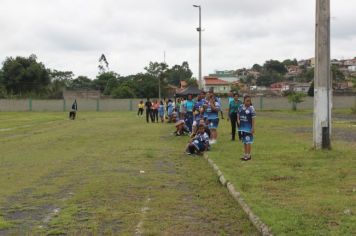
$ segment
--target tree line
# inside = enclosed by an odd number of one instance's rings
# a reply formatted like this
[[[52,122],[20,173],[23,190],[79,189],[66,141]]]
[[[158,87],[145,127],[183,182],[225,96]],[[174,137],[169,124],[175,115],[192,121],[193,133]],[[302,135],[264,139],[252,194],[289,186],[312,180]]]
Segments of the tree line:
[[[189,67],[188,62],[184,62],[180,65],[175,65],[171,67],[165,63],[155,62],[151,62],[144,68],[146,72],[126,76],[122,76],[118,73],[109,69],[109,64],[104,55],[99,58],[98,75],[94,78],[90,78],[86,76],[75,76],[72,71],[63,71],[47,68],[43,63],[38,61],[36,55],[31,55],[28,57],[19,56],[15,57],[7,57],[3,63],[0,72],[0,98],[21,98],[26,97],[55,99],[62,98],[63,90],[100,90],[103,95],[109,96],[115,98],[135,98],[158,97],[158,84],[161,83],[161,92],[162,96],[166,96],[168,92],[167,85],[179,86],[180,82],[184,80],[190,85],[196,85],[196,79],[192,77],[193,74]]]
[[[298,65],[298,61],[295,59],[287,59],[283,61],[274,60],[270,60],[266,61],[263,65],[255,64],[251,67],[253,71],[258,72],[258,76],[250,74],[246,75],[242,80],[248,84],[254,84],[260,86],[269,86],[274,83],[287,81],[300,82],[309,82],[313,81],[314,77],[314,68],[309,65]],[[331,69],[333,81],[336,82],[344,81],[347,78],[337,65],[332,65]],[[296,75],[292,76],[288,76],[288,67],[295,66],[299,68],[300,72]],[[248,70],[244,68],[237,70],[237,74],[241,75]]]
[[[43,63],[38,61],[36,55],[31,55],[28,57],[16,56],[18,57],[7,57],[0,68],[0,98],[18,98],[27,97],[57,99],[62,98],[63,90],[100,90],[103,95],[115,98],[135,98],[158,97],[158,84],[161,83],[161,95],[165,98],[168,94],[168,84],[179,87],[180,81],[185,81],[190,85],[197,85],[197,80],[192,75],[188,62],[184,61],[181,65],[174,65],[170,67],[166,63],[154,62],[150,62],[145,68],[144,72],[126,76],[122,76],[118,73],[109,69],[109,63],[103,53],[98,61],[98,75],[94,78],[80,75],[76,77],[72,71],[63,71],[47,68]],[[296,59],[292,60],[288,59],[283,61],[273,60],[268,60],[262,65],[254,64],[250,70],[244,68],[236,70],[236,76],[240,78],[242,82],[248,85],[269,86],[274,83],[283,81],[306,82],[311,82],[314,78],[314,69],[309,65],[305,65],[299,66]],[[335,65],[331,66],[333,82],[345,81],[346,75]],[[298,66],[300,70],[300,74],[293,76],[287,76],[289,66]],[[251,70],[258,73],[257,75],[248,73]],[[309,91],[313,92],[313,86]]]

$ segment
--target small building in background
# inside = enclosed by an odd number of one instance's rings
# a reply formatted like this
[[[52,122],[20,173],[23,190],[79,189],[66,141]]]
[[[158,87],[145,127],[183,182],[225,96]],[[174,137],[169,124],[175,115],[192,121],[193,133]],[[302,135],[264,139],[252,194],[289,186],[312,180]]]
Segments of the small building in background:
[[[290,86],[292,91],[300,93],[304,93],[307,94],[310,88],[311,84],[312,83],[291,83]]]
[[[295,77],[300,76],[303,72],[303,70],[298,66],[292,65],[287,67],[288,73],[287,72],[286,77]]]
[[[286,82],[277,82],[279,83],[275,83],[270,85],[270,89],[273,91],[281,92],[290,91],[291,88],[290,83]]]
[[[213,89],[214,93],[225,94],[229,93],[231,90],[231,85],[229,82],[222,80],[217,77],[213,76],[207,76],[205,77],[204,78],[204,91],[208,91],[212,89]]]
[[[348,71],[352,72],[356,72],[356,65],[351,65],[353,66],[348,66]]]
[[[238,81],[239,79],[235,71],[233,70],[227,70],[219,71],[221,70],[216,70],[215,73],[211,74],[209,74],[209,77],[217,77],[217,78],[231,83],[232,82]]]

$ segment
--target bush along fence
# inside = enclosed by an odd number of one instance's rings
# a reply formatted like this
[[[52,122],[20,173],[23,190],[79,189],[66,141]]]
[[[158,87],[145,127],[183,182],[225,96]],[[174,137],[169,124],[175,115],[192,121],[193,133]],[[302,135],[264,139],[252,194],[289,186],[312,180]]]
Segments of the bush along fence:
[[[42,100],[29,98],[27,99],[0,99],[0,111],[5,112],[10,112],[33,111],[33,112],[50,111],[56,112],[69,111],[75,99]],[[145,101],[147,99],[77,99],[78,107],[78,111],[134,111],[137,109],[137,105],[141,100]],[[252,102],[256,110],[291,110],[296,104],[289,102],[287,97],[261,97],[253,97]],[[333,96],[333,108],[340,109],[352,109],[355,105],[355,96]],[[301,103],[298,103],[298,109],[313,109],[313,97],[305,97]],[[228,107],[228,103],[226,98],[222,98],[222,104],[223,110],[226,111]]]

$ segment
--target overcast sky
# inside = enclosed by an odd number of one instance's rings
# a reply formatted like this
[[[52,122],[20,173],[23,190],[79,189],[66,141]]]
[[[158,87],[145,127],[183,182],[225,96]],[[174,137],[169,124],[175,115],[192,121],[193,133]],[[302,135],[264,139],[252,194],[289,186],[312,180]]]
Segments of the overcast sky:
[[[151,61],[163,61],[164,50],[166,53],[166,62],[171,66],[187,60],[196,78],[198,70],[198,33],[195,29],[198,25],[198,9],[193,7],[192,3],[202,5],[203,51],[203,76],[212,73],[216,70],[235,69],[245,67],[249,68],[255,63],[262,63],[268,59],[309,58],[314,57],[315,0],[167,0],[0,0],[0,61],[9,56],[28,56],[33,53],[49,68],[73,71],[76,76],[85,75],[94,79],[98,72],[98,59],[102,53],[106,54],[110,69],[122,75],[133,74],[144,71],[144,67]],[[356,56],[356,0],[332,0],[332,58],[352,58]]]

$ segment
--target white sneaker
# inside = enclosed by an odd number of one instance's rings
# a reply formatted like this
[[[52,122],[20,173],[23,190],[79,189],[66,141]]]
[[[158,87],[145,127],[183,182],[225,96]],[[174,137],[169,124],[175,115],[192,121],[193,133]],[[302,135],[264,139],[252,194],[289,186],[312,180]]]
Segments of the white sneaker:
[[[212,144],[216,144],[216,140],[211,140],[212,141],[208,143]]]

